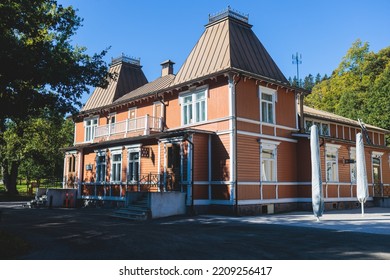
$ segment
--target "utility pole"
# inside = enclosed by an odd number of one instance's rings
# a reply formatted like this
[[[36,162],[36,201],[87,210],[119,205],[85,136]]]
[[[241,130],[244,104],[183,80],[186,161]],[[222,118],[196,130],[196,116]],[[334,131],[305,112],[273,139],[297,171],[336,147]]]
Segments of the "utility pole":
[[[299,70],[299,64],[302,64],[302,55],[297,52],[295,56],[293,53],[292,58],[292,63],[297,65],[297,83],[298,87],[300,87]]]

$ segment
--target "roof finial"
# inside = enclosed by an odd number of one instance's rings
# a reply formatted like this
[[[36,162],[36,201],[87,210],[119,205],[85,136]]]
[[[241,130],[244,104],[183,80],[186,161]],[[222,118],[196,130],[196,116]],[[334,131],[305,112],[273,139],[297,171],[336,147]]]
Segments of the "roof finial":
[[[112,60],[111,65],[112,65],[123,62],[129,63],[135,65],[140,66],[140,58],[137,58],[126,55],[122,52],[120,56],[116,58],[112,58]]]
[[[238,20],[248,23],[249,16],[248,14],[244,14],[233,9],[232,9],[229,4],[226,9],[220,12],[213,15],[211,14],[209,14],[209,23],[211,23],[219,20],[225,17],[231,17]]]

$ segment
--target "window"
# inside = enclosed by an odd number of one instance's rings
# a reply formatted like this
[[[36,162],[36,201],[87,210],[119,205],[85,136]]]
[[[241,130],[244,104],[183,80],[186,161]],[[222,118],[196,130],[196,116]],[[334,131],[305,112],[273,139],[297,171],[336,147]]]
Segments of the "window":
[[[68,172],[70,173],[75,172],[75,163],[76,159],[75,155],[72,155],[68,157]]]
[[[116,115],[114,114],[110,114],[109,120],[108,121],[110,125],[110,134],[112,134],[116,133],[116,129],[115,131],[116,125],[115,127],[116,119]]]
[[[330,131],[329,124],[327,123],[319,122],[308,119],[306,120],[305,121],[305,129],[306,133],[310,133],[311,126],[314,124],[318,127],[319,134],[323,136],[330,136]]]
[[[140,180],[139,179],[139,153],[138,151],[136,152],[129,152],[129,154],[128,159],[129,157],[128,166],[128,172],[127,177],[128,175],[127,181],[131,181],[131,182]]]
[[[275,123],[274,117],[275,113],[275,101],[276,91],[272,90],[268,88],[260,87],[261,108],[261,120],[262,122],[271,123],[271,124]]]
[[[382,176],[381,163],[381,158],[383,155],[383,153],[379,152],[372,152],[372,165],[373,183],[376,184],[381,184],[382,182]]]
[[[350,161],[351,159],[350,168],[350,173],[351,183],[356,183],[357,174],[356,167],[356,150],[355,148],[351,148],[350,151]]]
[[[261,140],[261,181],[266,182],[273,182],[277,181],[277,146],[280,142]]]
[[[88,119],[84,121],[85,131],[85,140],[86,142],[91,141],[94,139],[95,135],[95,130],[98,124],[98,118],[96,117],[94,118]]]
[[[130,108],[129,110],[128,117],[129,121],[128,122],[128,130],[133,130],[137,129],[136,111],[136,108]]]
[[[111,169],[111,182],[120,182],[121,180],[121,176],[122,156],[121,151],[114,151],[116,152],[112,152],[112,156],[111,158],[112,162]]]
[[[341,147],[338,145],[327,145],[326,150],[326,181],[329,182],[338,182],[338,149]]]
[[[106,157],[105,153],[101,153],[99,152],[96,157],[96,182],[105,182],[106,180]]]
[[[207,90],[200,90],[181,96],[180,101],[181,99],[182,113],[181,111],[182,119],[182,124],[187,125],[204,121],[206,121],[207,117],[207,107],[206,103],[207,99]]]
[[[310,133],[311,128],[313,124],[313,121],[309,120],[305,120],[305,131],[308,133]]]

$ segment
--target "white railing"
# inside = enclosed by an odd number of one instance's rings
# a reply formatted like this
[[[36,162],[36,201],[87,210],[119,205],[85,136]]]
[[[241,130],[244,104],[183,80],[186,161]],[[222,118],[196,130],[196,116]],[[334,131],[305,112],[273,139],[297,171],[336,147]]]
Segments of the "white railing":
[[[143,135],[148,135],[152,131],[162,131],[162,119],[158,117],[154,117],[147,115],[132,119],[127,119],[124,121],[114,123],[96,127],[95,132],[95,138],[100,137],[113,135],[123,133],[127,134],[128,133],[138,131],[143,131]]]

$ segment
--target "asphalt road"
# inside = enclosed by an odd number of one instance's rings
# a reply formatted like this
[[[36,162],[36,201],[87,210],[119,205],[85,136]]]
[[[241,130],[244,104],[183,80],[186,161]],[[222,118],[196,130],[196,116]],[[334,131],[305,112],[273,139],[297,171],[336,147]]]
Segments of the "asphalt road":
[[[137,222],[113,218],[108,215],[114,210],[93,208],[71,209],[32,209],[20,207],[20,203],[0,202],[0,230],[17,236],[28,243],[30,248],[26,254],[15,257],[15,259],[60,260],[222,260],[249,260],[253,259],[276,260],[323,260],[390,259],[390,236],[383,232],[369,233],[343,229],[335,223],[333,228],[306,226],[297,222],[299,215],[274,215],[255,217],[243,217],[203,216],[166,218],[145,222]],[[278,224],[272,223],[273,218]]]

